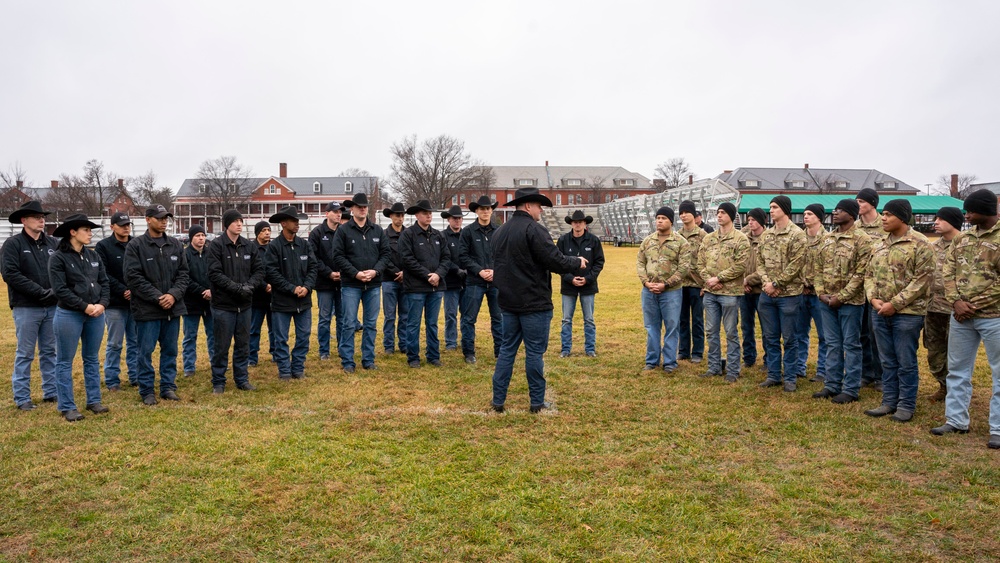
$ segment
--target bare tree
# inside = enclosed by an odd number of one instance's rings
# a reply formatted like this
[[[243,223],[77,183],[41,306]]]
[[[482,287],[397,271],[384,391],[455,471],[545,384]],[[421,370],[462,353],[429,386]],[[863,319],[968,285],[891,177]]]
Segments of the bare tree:
[[[692,175],[689,165],[682,156],[681,158],[672,158],[662,163],[655,168],[654,176],[664,180],[667,189],[678,187],[687,181],[689,175]]]
[[[958,197],[963,200],[974,190],[970,187],[979,178],[973,174],[958,174]],[[941,175],[938,179],[938,188],[947,194],[951,193],[951,175]]]
[[[221,215],[225,210],[237,208],[242,209],[247,205],[258,185],[257,180],[252,177],[253,171],[248,167],[238,162],[235,156],[222,156],[217,158],[204,161],[195,174],[197,183],[204,187],[204,191],[199,193],[209,204],[209,215]]]
[[[343,177],[362,178],[361,184],[354,186],[358,191],[362,191],[368,195],[369,203],[372,209],[382,209],[381,178],[364,169],[353,167],[340,172],[339,176]]]
[[[7,170],[0,170],[0,189],[17,187],[18,182],[21,182],[24,186],[30,183],[27,178],[27,174],[19,162],[14,162],[8,166]]]
[[[166,209],[171,209],[174,199],[174,195],[172,191],[169,187],[157,187],[157,180],[156,175],[151,169],[144,174],[127,179],[127,184],[133,200],[138,207],[146,207],[156,205],[163,205]]]
[[[591,198],[593,203],[598,204],[603,203],[603,197],[607,192],[607,188],[606,184],[607,178],[597,175],[596,175],[585,181],[585,188],[590,191]]]
[[[78,175],[64,173],[59,176],[58,186],[49,190],[44,202],[56,211],[64,213],[80,212],[92,217],[100,217],[106,210],[109,203],[118,192],[116,173],[108,171],[104,163],[96,159],[91,159],[85,163],[82,174]]]
[[[27,178],[27,174],[18,161],[9,166],[7,170],[0,170],[0,215],[7,216],[23,204],[26,200],[24,196],[23,190],[18,190],[18,184],[25,186],[30,183]]]
[[[418,143],[417,136],[413,135],[393,144],[390,151],[393,159],[391,170],[391,188],[408,205],[422,199],[428,199],[433,206],[444,207],[448,205],[452,197],[469,188],[470,181],[483,178],[485,163],[475,160],[466,152],[462,141],[444,134]]]

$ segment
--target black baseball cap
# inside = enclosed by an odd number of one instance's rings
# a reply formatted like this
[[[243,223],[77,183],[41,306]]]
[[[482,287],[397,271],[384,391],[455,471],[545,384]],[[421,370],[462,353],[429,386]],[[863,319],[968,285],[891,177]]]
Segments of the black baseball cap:
[[[127,213],[121,212],[117,212],[112,215],[110,224],[120,226],[130,225],[132,222],[130,218]]]

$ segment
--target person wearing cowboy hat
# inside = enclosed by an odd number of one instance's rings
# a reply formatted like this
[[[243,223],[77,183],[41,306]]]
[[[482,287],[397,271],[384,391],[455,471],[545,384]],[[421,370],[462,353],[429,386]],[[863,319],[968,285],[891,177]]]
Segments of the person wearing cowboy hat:
[[[338,201],[330,201],[325,208],[326,216],[324,221],[312,229],[308,239],[317,260],[317,273],[316,290],[319,313],[317,328],[317,337],[320,360],[329,360],[330,356],[331,324],[336,316],[335,333],[337,345],[342,335],[342,307],[340,273],[336,268],[332,251],[335,232],[340,227],[343,208]]]
[[[467,272],[458,263],[457,259],[464,216],[462,209],[457,205],[453,205],[447,210],[441,212],[441,217],[447,220],[448,226],[443,232],[449,250],[451,265],[445,278],[446,288],[443,299],[445,318],[445,350],[456,350],[458,345],[458,317],[460,305],[465,293]]]
[[[68,422],[75,422],[84,418],[77,408],[74,398],[72,367],[78,345],[81,350],[86,396],[86,408],[96,414],[109,411],[101,402],[99,351],[104,335],[104,312],[110,301],[110,287],[104,265],[97,252],[86,247],[92,241],[92,229],[101,227],[82,214],[69,215],[53,234],[61,239],[57,251],[49,261],[50,280],[58,301],[53,323],[55,331],[57,364],[56,381],[59,411]]]
[[[267,282],[272,286],[272,312],[275,335],[275,349],[274,356],[278,369],[278,377],[282,380],[305,378],[305,362],[309,351],[312,318],[311,311],[312,306],[311,291],[315,288],[318,268],[316,259],[310,243],[298,235],[300,216],[296,207],[287,205],[269,218],[269,223],[281,223],[281,234],[270,242],[265,257],[265,273]],[[294,348],[289,352],[289,327],[294,320],[296,338]]]
[[[577,300],[579,299],[584,325],[584,349],[587,357],[596,357],[596,326],[594,320],[595,295],[599,292],[597,278],[603,269],[605,260],[601,241],[586,228],[593,221],[593,217],[584,214],[583,210],[575,210],[573,214],[565,217],[565,222],[571,226],[571,231],[562,235],[557,242],[557,248],[566,256],[580,256],[587,259],[589,265],[582,271],[561,274],[560,291],[562,298],[561,346],[560,357],[568,357],[572,349],[572,326]]]
[[[254,367],[258,365],[259,358],[261,330],[266,321],[268,329],[269,353],[273,360],[275,341],[273,326],[273,318],[271,310],[271,286],[266,280],[266,270],[265,279],[255,288],[252,300],[252,311],[251,318],[248,367]],[[257,222],[254,227],[255,237],[251,245],[254,252],[258,255],[259,261],[263,265],[271,238],[270,222],[262,220]]]
[[[37,347],[44,402],[55,402],[57,394],[56,383],[56,345],[53,330],[53,321],[57,300],[50,284],[48,265],[50,258],[56,251],[58,240],[45,234],[45,216],[51,213],[43,209],[40,202],[32,200],[25,203],[8,217],[9,223],[24,225],[20,233],[7,239],[0,250],[0,273],[7,286],[9,304],[14,320],[16,344],[12,377],[13,399],[18,410],[30,411],[36,408],[30,397],[31,368]]]
[[[107,336],[105,351],[104,378],[106,388],[114,393],[120,390],[121,356],[123,340],[126,346],[125,362],[129,384],[134,387],[138,385],[137,377],[139,352],[135,320],[131,313],[130,306],[131,292],[126,285],[124,275],[124,256],[127,245],[132,239],[131,232],[132,222],[127,213],[117,212],[110,217],[111,235],[101,240],[94,247],[104,264],[110,287],[110,303],[105,313]]]
[[[356,193],[352,199],[352,219],[338,229],[335,235],[333,249],[336,263],[341,273],[343,311],[344,313],[343,334],[338,350],[345,373],[354,373],[356,365],[354,336],[357,331],[357,321],[359,309],[363,309],[362,364],[363,369],[377,369],[375,363],[375,341],[377,333],[377,320],[380,306],[381,274],[390,260],[390,249],[382,228],[374,221],[368,219],[369,203],[366,193]]]
[[[177,353],[180,318],[187,313],[183,298],[190,280],[187,258],[183,245],[175,238],[165,234],[171,214],[163,205],[154,205],[145,210],[147,232],[131,240],[126,247],[124,266],[126,283],[132,292],[130,305],[135,320],[140,351],[137,376],[139,393],[145,406],[158,404],[155,394],[155,373],[152,361],[153,350],[159,345],[160,398],[179,402],[180,398],[176,393]]]
[[[457,260],[459,264],[467,273],[465,294],[461,306],[461,330],[462,350],[466,363],[476,364],[475,328],[484,296],[489,311],[494,357],[498,357],[502,338],[502,315],[498,301],[499,291],[493,283],[493,271],[494,255],[492,241],[497,228],[492,219],[494,210],[499,204],[483,194],[477,201],[469,202],[469,209],[476,214],[477,221],[463,228],[460,238]]]
[[[523,341],[525,349],[525,367],[530,399],[529,409],[532,414],[552,406],[545,400],[544,356],[547,346],[553,309],[551,282],[551,272],[567,273],[585,270],[589,261],[585,257],[566,256],[556,248],[548,232],[539,222],[543,206],[552,207],[552,202],[535,188],[520,188],[515,193],[515,198],[504,205],[516,208],[511,218],[498,229],[495,238],[495,259],[494,280],[499,290],[499,299],[503,320],[503,343],[494,369],[492,409],[497,412],[503,412],[515,358]]]
[[[390,208],[383,209],[382,215],[390,219],[390,225],[384,230],[390,249],[390,259],[382,273],[382,305],[384,321],[383,326],[383,346],[386,353],[390,354],[394,353],[398,342],[399,352],[406,353],[407,331],[407,302],[403,295],[403,279],[402,262],[399,255],[398,246],[399,239],[404,229],[403,224],[406,208],[401,202],[394,202]]]
[[[403,231],[399,241],[399,251],[404,273],[404,297],[407,301],[408,318],[407,325],[407,356],[409,368],[420,368],[420,328],[422,312],[426,333],[426,359],[431,365],[441,366],[437,325],[443,293],[447,290],[445,278],[451,265],[449,249],[445,237],[431,226],[432,208],[428,200],[421,200],[407,209],[407,214],[416,216],[416,223]]]

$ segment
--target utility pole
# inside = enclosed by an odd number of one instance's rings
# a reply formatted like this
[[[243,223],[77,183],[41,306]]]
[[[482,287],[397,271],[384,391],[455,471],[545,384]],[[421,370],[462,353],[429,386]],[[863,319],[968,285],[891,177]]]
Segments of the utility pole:
[[[932,185],[931,183],[926,183],[925,186],[927,190],[927,195],[930,195],[930,189]]]

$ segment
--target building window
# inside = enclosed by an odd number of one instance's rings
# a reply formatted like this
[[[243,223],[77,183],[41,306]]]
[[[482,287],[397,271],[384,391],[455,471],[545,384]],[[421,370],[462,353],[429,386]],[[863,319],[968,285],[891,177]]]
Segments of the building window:
[[[848,182],[844,181],[838,181],[834,182],[834,188],[837,189],[847,189],[848,187]]]
[[[478,186],[479,184],[479,180],[477,179],[471,179],[467,181],[467,186],[473,187],[474,186]]]
[[[271,195],[277,194],[277,189],[275,185],[271,184],[268,189],[268,194]]]
[[[609,194],[605,194],[604,199],[605,202],[607,203],[611,201],[611,197]]]
[[[534,180],[528,179],[522,179],[518,180],[518,185],[521,186],[533,186],[534,184]]]
[[[887,181],[882,183],[882,188],[885,189],[896,189],[897,186],[896,182],[892,181]]]
[[[461,194],[460,196],[460,200],[459,204],[464,206],[466,203],[466,196],[465,194]]]
[[[349,181],[344,183],[344,189],[345,193],[351,193],[353,190],[353,186],[352,182]]]
[[[567,181],[567,186],[577,187],[582,185],[582,181],[579,179],[570,179],[568,180]]]
[[[314,193],[320,193],[321,191],[321,187],[322,187],[320,182],[314,182],[313,187]]]
[[[760,184],[758,180],[745,180],[744,183],[744,187],[749,188],[758,188]]]
[[[505,200],[509,203],[511,200],[512,202],[513,196],[511,194],[507,194],[507,200]]]
[[[496,203],[497,199],[496,195],[494,192],[490,197],[492,203]]]
[[[791,188],[800,189],[805,188],[805,182],[801,180],[790,181],[790,186]]]
[[[556,197],[556,205],[562,205],[562,194],[557,194]]]
[[[634,179],[629,179],[625,178],[627,179],[620,179],[619,181],[619,185],[624,186],[633,186],[634,184]]]
[[[458,197],[457,195],[453,195],[451,199],[452,206],[453,205],[458,205]]]
[[[206,193],[206,184],[203,183],[199,185],[199,193],[203,194]]]
[[[618,198],[618,194],[613,194],[612,196],[612,200],[617,200]]]
[[[237,191],[237,185],[234,183],[230,183],[229,186],[229,192],[232,193],[236,193]]]

